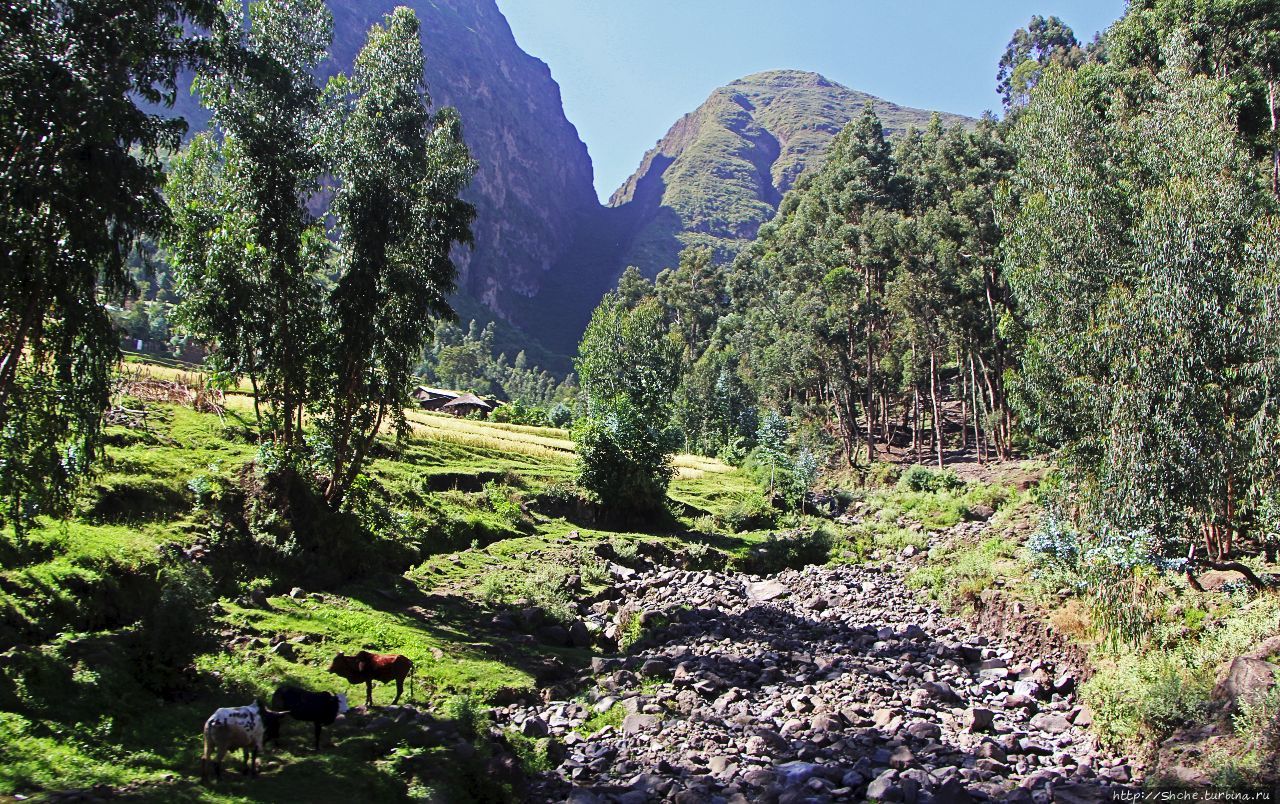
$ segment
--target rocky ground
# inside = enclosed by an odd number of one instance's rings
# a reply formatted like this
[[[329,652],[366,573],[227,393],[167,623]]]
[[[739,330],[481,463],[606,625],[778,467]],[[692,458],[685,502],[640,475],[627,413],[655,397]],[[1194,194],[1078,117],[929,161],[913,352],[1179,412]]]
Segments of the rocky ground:
[[[615,566],[617,599],[590,603],[589,620],[613,619],[613,632],[626,633],[629,619],[640,618],[643,637],[624,658],[598,658],[577,686],[576,698],[497,709],[498,724],[534,737],[554,736],[553,771],[535,779],[528,798],[535,801],[634,802],[856,801],[866,799],[912,802],[1111,800],[1112,787],[1134,783],[1135,768],[1099,750],[1086,729],[1090,713],[1075,701],[1076,677],[1049,657],[1028,655],[972,630],[905,586],[899,567],[811,567],[766,578],[719,572],[691,572],[658,567],[638,573]],[[602,712],[625,714],[621,721],[588,735],[587,720]]]

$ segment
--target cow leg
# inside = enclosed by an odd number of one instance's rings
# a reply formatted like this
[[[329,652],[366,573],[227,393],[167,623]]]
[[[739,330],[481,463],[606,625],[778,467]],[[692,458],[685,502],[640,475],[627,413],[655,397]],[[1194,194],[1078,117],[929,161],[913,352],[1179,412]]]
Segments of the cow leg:
[[[258,758],[259,752],[256,746],[251,749],[252,763],[252,767],[251,776],[256,776],[258,772]]]
[[[397,691],[395,697],[393,701],[394,706],[399,700],[403,692],[403,678],[396,678],[396,683]]]
[[[372,699],[372,679],[366,681],[366,706],[371,708],[373,704]]]
[[[317,752],[320,748],[320,742],[322,727],[321,723],[317,722],[315,724],[315,749]]]

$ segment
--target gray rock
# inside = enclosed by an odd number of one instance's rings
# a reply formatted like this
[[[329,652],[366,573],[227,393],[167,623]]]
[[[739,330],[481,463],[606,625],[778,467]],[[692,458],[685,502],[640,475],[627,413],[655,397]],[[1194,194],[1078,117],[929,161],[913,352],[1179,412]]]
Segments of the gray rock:
[[[1227,713],[1234,713],[1238,708],[1240,700],[1253,700],[1266,695],[1277,683],[1277,667],[1263,659],[1240,656],[1233,659],[1220,668],[1215,686],[1212,693],[1212,699],[1220,704]]]
[[[532,717],[526,719],[521,725],[521,734],[526,737],[539,738],[548,736],[549,732],[549,727],[546,721],[538,717]]]
[[[923,740],[938,739],[941,735],[941,729],[939,725],[935,723],[924,721],[917,721],[908,725],[906,729],[907,733],[916,738]]]
[[[989,731],[994,723],[994,713],[989,709],[982,707],[974,707],[965,711],[961,718],[961,724],[963,728],[971,733]]]
[[[891,768],[901,770],[910,767],[915,764],[916,758],[912,751],[905,746],[899,746],[890,755],[888,762]]]
[[[1047,733],[1055,735],[1065,732],[1069,729],[1071,724],[1064,716],[1058,714],[1042,713],[1031,718],[1030,725],[1034,728]]]
[[[897,771],[891,769],[883,772],[869,783],[866,792],[866,799],[878,801],[901,801],[903,792],[897,782]]]
[[[766,580],[747,584],[746,589],[748,595],[752,600],[763,602],[774,600],[789,594],[790,590],[787,586],[776,580]]]
[[[647,731],[654,731],[659,730],[661,726],[661,722],[658,716],[654,714],[633,713],[626,716],[623,721],[622,726],[623,732],[627,734],[634,734]]]
[[[590,647],[592,643],[592,636],[590,630],[585,622],[579,619],[575,619],[571,624],[568,630],[568,636],[570,645],[574,647]]]

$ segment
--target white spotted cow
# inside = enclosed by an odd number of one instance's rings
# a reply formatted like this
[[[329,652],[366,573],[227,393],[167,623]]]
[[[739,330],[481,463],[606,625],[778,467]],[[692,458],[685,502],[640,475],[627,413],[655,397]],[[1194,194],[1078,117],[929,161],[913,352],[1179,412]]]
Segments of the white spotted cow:
[[[207,780],[209,762],[212,756],[215,778],[221,779],[222,763],[228,751],[243,749],[246,773],[251,776],[256,775],[258,755],[263,751],[264,742],[279,739],[280,722],[288,712],[269,710],[256,699],[253,704],[247,706],[218,708],[206,721],[204,727],[204,748],[201,766],[202,780]]]

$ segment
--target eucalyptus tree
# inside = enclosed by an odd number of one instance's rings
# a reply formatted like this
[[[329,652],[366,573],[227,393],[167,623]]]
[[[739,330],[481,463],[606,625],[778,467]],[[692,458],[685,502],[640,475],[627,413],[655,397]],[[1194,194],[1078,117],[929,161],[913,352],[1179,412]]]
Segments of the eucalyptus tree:
[[[715,264],[712,250],[707,247],[690,247],[681,252],[677,268],[660,271],[654,282],[656,297],[663,306],[672,329],[679,334],[684,344],[684,354],[686,371],[703,354],[710,342],[711,334],[725,307],[725,280],[721,267]]]
[[[1133,0],[1120,20],[1107,33],[1107,57],[1114,66],[1131,70],[1122,86],[1135,101],[1141,102],[1146,83],[1142,77],[1163,68],[1173,50],[1185,50],[1184,63],[1190,71],[1223,81],[1241,135],[1257,156],[1267,160],[1273,194],[1280,199],[1280,4],[1270,0]],[[1189,48],[1173,47],[1178,40],[1185,40]]]
[[[962,415],[961,439],[966,442],[968,412],[973,412],[975,448],[979,456],[989,434],[1002,458],[1008,455],[1010,424],[1002,378],[1009,363],[1008,348],[999,329],[1010,307],[997,253],[1002,235],[996,219],[996,195],[1011,166],[1011,158],[994,121],[984,118],[972,132],[958,126],[945,130],[936,115],[925,132],[910,134],[899,143],[896,155],[908,197],[909,218],[901,252],[903,264],[890,293],[899,335],[908,343],[911,357],[902,357],[908,373],[917,380],[927,378],[927,395],[931,403],[936,435],[941,435],[940,365],[954,360]],[[939,464],[944,459],[941,438],[935,438],[935,451]]]
[[[1213,555],[1226,554],[1247,527],[1249,512],[1274,474],[1276,358],[1280,353],[1280,310],[1277,306],[1277,223],[1271,199],[1235,126],[1230,96],[1222,82],[1193,72],[1195,51],[1174,40],[1166,52],[1164,69],[1147,77],[1147,102],[1137,106],[1113,101],[1136,76],[1104,65],[1047,73],[1013,132],[1019,163],[1013,182],[1019,203],[1010,225],[1009,278],[1028,331],[1020,385],[1024,420],[1058,447],[1092,525],[1115,534],[1144,530],[1181,549],[1199,534]]]
[[[317,407],[328,460],[326,498],[336,508],[363,466],[368,450],[385,421],[404,428],[404,408],[415,367],[438,319],[455,317],[446,297],[455,289],[456,269],[449,253],[456,244],[470,243],[474,207],[458,198],[476,168],[462,139],[460,119],[451,107],[431,113],[429,96],[423,81],[424,61],[416,15],[402,6],[373,27],[349,77],[336,77],[328,86],[333,108],[322,142],[336,185],[332,205],[339,245],[338,278],[324,308],[328,336]]]
[[[1045,17],[1033,15],[1027,27],[1016,30],[999,62],[997,77],[997,88],[1006,109],[1013,109],[1026,103],[1030,93],[1049,64],[1070,68],[1076,67],[1084,62],[1086,54],[1071,28],[1056,16]]]
[[[320,352],[322,276],[328,249],[323,227],[306,205],[318,189],[324,165],[315,139],[321,111],[321,91],[312,73],[325,57],[332,38],[332,19],[322,0],[261,0],[250,5],[246,23],[239,4],[225,5],[226,23],[216,42],[226,66],[223,70],[199,72],[194,86],[211,112],[216,133],[202,135],[176,160],[167,191],[177,224],[167,241],[182,298],[177,315],[191,333],[214,346],[210,366],[223,377],[246,375],[254,386],[256,410],[265,435],[288,455],[302,449],[303,414]],[[265,414],[258,403],[270,405]]]
[[[201,57],[200,39],[188,32],[215,26],[217,5],[211,0],[139,0],[125,4],[100,0],[27,0],[0,6],[0,188],[0,372],[0,493],[5,499],[4,518],[20,529],[31,515],[66,501],[73,477],[90,466],[98,451],[101,414],[108,403],[111,369],[118,356],[117,342],[103,302],[121,299],[130,286],[126,261],[138,234],[154,234],[165,220],[159,152],[177,146],[186,123],[143,111],[136,101],[171,105],[177,90],[176,71]]]

